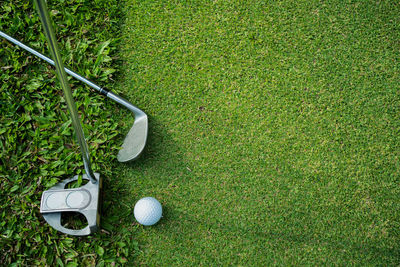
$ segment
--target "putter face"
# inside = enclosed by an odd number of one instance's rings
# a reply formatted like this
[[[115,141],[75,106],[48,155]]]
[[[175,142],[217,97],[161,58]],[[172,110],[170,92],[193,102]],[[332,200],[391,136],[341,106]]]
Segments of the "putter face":
[[[140,116],[135,116],[135,121],[133,125],[124,140],[122,147],[119,152],[117,156],[118,161],[125,162],[136,159],[142,152],[145,146],[147,138],[148,126],[148,122],[147,115],[144,114]]]
[[[78,175],[57,184],[48,190],[43,192],[41,202],[40,211],[47,222],[55,229],[66,234],[77,236],[85,236],[97,231],[100,226],[100,209],[101,201],[100,197],[102,186],[102,181],[99,174],[95,173],[97,183],[93,184],[85,174],[82,178],[90,181],[82,187],[71,189],[65,189],[65,186],[69,183],[78,180]],[[87,220],[88,224],[85,228],[78,230],[69,229],[62,226],[61,221],[62,212],[75,212],[83,214]]]

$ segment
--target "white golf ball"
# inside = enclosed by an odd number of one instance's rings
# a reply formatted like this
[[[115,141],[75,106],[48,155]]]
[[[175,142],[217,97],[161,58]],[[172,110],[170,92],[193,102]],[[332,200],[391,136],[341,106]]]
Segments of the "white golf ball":
[[[152,197],[146,197],[141,199],[136,203],[136,204],[134,208],[134,215],[136,220],[141,224],[147,226],[153,225],[157,223],[160,219],[162,215],[162,207],[159,201]]]

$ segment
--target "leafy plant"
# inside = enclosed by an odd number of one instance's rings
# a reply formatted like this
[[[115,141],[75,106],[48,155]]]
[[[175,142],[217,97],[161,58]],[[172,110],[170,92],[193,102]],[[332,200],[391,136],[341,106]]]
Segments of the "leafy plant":
[[[107,263],[123,263],[137,251],[137,243],[130,238],[128,229],[114,231],[113,224],[118,223],[111,215],[104,223],[105,227],[99,234],[85,238],[73,238],[58,233],[46,224],[39,213],[41,193],[62,179],[82,172],[83,168],[81,158],[62,93],[52,67],[4,40],[0,40],[0,220],[0,263],[8,265],[43,265],[54,266],[103,265]],[[110,82],[116,69],[119,25],[122,19],[120,8],[122,1],[110,0],[87,1],[83,0],[48,1],[65,65],[98,82]],[[111,113],[103,110],[118,108],[73,79],[69,79],[71,84],[89,145],[95,170],[101,169],[101,174],[106,177],[112,176],[110,164],[115,158],[120,140],[118,120]],[[41,29],[41,24],[31,1],[7,1],[0,6],[0,29],[48,56],[46,41]],[[105,213],[112,207],[118,207],[119,204],[106,199],[105,204]],[[111,187],[110,191],[119,190]]]

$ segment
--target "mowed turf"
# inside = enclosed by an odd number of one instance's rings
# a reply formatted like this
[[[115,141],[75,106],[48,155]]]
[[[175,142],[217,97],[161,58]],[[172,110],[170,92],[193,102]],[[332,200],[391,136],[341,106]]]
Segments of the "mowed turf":
[[[156,227],[139,227],[134,237],[140,244],[141,253],[134,260],[136,264],[172,266],[176,265],[197,266],[239,265],[246,266],[338,264],[343,265],[396,265],[400,264],[399,135],[400,131],[399,52],[400,24],[398,3],[369,1],[206,1],[127,1],[121,54],[124,59],[124,71],[120,80],[121,88],[132,101],[147,112],[150,123],[148,143],[145,153],[137,162],[118,168],[120,180],[126,184],[126,192],[121,195],[121,201],[132,207],[143,196],[155,196],[164,206],[164,216]]]

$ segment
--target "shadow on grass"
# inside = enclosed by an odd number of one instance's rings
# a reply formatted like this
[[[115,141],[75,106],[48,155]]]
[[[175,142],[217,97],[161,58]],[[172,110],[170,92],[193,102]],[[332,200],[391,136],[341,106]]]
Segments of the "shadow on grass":
[[[282,230],[268,230],[255,226],[239,226],[233,221],[229,224],[219,221],[205,220],[200,220],[186,213],[167,206],[164,210],[163,220],[159,222],[160,226],[168,226],[170,235],[169,238],[180,240],[182,231],[187,235],[187,230],[192,228],[195,232],[194,235],[200,235],[199,229],[203,229],[203,231],[214,233],[227,240],[231,240],[237,244],[240,243],[238,246],[247,247],[251,244],[258,247],[260,251],[268,249],[266,247],[279,250],[282,249],[289,250],[293,248],[305,248],[303,247],[326,248],[329,252],[330,256],[347,255],[345,258],[359,258],[361,254],[364,258],[385,260],[389,263],[400,263],[400,249],[397,247],[392,248],[386,247],[379,247],[366,241],[362,243],[357,243],[350,240],[340,239],[342,240],[321,236],[311,230],[305,233],[282,229]],[[176,222],[177,218],[180,218],[180,223]],[[186,225],[192,225],[189,229]],[[212,242],[219,242],[215,240]]]
[[[148,136],[146,145],[140,157],[136,160],[124,163],[120,163],[116,161],[112,163],[116,176],[104,178],[104,191],[103,222],[102,226],[108,231],[114,230],[118,225],[135,223],[133,216],[134,201],[144,196],[134,195],[133,191],[138,190],[135,184],[121,176],[125,172],[138,177],[136,182],[141,186],[142,181],[138,180],[147,176],[147,179],[155,179],[154,183],[159,183],[157,187],[163,188],[169,184],[172,180],[177,178],[169,174],[175,170],[169,166],[186,168],[188,165],[180,153],[180,149],[172,139],[165,126],[160,121],[156,121],[154,117],[148,115],[149,123]],[[144,180],[142,188],[152,187]],[[120,132],[124,133],[128,131],[124,129]],[[130,121],[126,126],[131,125]],[[160,176],[153,177],[156,174]]]

